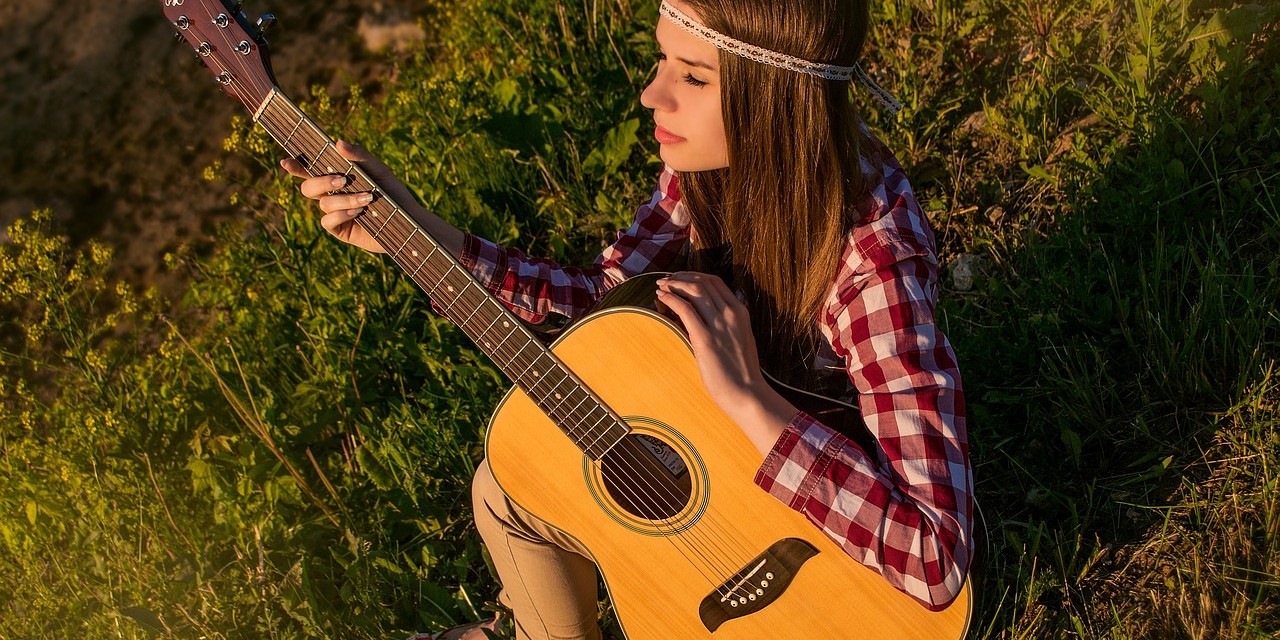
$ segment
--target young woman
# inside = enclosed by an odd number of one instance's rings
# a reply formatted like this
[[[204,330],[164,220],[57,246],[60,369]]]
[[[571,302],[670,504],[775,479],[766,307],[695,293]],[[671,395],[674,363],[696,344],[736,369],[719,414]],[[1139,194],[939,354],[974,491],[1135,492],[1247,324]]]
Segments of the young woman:
[[[652,199],[638,209],[634,224],[586,270],[533,259],[462,232],[419,207],[414,217],[519,316],[535,322],[553,313],[579,318],[610,288],[638,273],[690,267],[660,281],[659,299],[684,323],[708,393],[758,449],[761,461],[755,483],[805,516],[851,555],[929,609],[943,609],[959,594],[972,558],[973,501],[961,383],[953,351],[934,321],[939,272],[933,236],[898,162],[863,128],[850,102],[851,77],[881,98],[887,97],[856,68],[868,30],[867,0],[668,0],[662,3],[655,35],[660,48],[656,75],[640,99],[652,111],[664,166]],[[598,638],[596,569],[576,542],[506,501],[483,462],[474,478],[474,516],[504,585],[500,600],[513,611],[517,638]],[[383,249],[354,222],[369,200],[366,194],[331,194],[346,184],[341,177],[318,177],[301,183],[302,194],[319,201],[323,227],[341,240],[375,252]],[[847,399],[859,407],[870,438],[839,432],[797,409],[766,383],[762,369],[787,382]],[[384,165],[362,150],[342,143],[340,153],[363,166],[403,204],[415,201]],[[437,637],[484,638],[474,624]],[[294,176],[308,177],[297,163],[281,163]]]

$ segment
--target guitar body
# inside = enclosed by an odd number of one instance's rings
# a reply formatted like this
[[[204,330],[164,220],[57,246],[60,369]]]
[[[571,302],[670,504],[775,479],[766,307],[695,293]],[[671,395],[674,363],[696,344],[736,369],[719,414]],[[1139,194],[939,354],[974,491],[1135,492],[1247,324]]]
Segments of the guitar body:
[[[811,523],[755,485],[753,479],[761,461],[754,447],[705,392],[689,343],[672,323],[647,309],[624,307],[595,313],[568,328],[551,350],[638,433],[654,436],[669,445],[685,463],[688,489],[684,509],[666,509],[661,518],[645,518],[646,509],[626,506],[630,491],[609,488],[599,462],[589,461],[518,387],[509,392],[493,416],[485,446],[493,475],[510,499],[533,515],[578,539],[594,555],[628,640],[691,638],[751,639],[784,637],[820,640],[856,638],[895,640],[962,638],[972,610],[968,585],[951,607],[935,614],[888,585],[882,577],[853,560]],[[781,540],[803,541],[815,550],[771,603],[752,613],[721,621],[713,633],[701,613],[703,601],[727,580],[760,564],[759,555]],[[755,590],[765,578],[763,570],[732,593],[736,599]],[[757,605],[754,598],[728,611]]]

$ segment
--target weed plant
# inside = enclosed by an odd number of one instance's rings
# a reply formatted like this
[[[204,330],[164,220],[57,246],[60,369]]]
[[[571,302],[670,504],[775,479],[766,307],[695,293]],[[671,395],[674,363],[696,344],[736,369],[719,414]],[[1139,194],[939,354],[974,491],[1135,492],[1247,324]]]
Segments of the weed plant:
[[[975,638],[1272,638],[1280,634],[1280,123],[1280,51],[1276,6],[1233,2],[1053,0],[889,0],[877,4],[867,68],[908,105],[892,118],[857,94],[869,124],[901,158],[938,233],[945,269],[940,317],[960,356],[968,397],[972,450],[987,535],[976,580]],[[217,253],[168,257],[191,281],[186,297],[174,302],[114,282],[105,246],[71,247],[42,211],[12,226],[0,261],[0,637],[385,638],[487,616],[496,588],[471,522],[468,489],[487,417],[508,384],[387,260],[340,245],[318,228],[316,211],[275,167],[277,151],[243,120],[227,140],[227,151],[257,160],[262,172],[228,176],[216,165],[207,176],[244,182],[237,201],[253,218],[222,230]],[[465,229],[529,253],[585,264],[649,195],[661,165],[637,96],[653,70],[655,2],[460,0],[440,3],[436,42],[401,63],[383,98],[370,102],[357,91],[341,105],[315,91],[305,108],[330,130],[381,155],[429,207]]]

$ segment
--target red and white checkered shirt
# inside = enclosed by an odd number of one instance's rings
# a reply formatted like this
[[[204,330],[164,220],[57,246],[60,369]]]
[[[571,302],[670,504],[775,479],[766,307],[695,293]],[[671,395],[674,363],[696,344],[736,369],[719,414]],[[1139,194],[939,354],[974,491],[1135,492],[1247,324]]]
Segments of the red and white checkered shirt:
[[[933,235],[899,163],[878,144],[863,165],[870,189],[861,221],[853,230],[818,325],[826,341],[812,366],[847,371],[846,398],[856,403],[879,451],[867,452],[848,438],[802,412],[792,419],[756,474],[756,484],[804,515],[854,558],[881,574],[888,582],[934,611],[950,604],[962,589],[972,557],[973,498],[962,386],[954,352],[933,318],[940,276]],[[677,173],[665,166],[651,200],[639,207],[634,223],[587,268],[566,267],[467,235],[460,261],[517,315],[536,324],[552,312],[572,318],[582,317],[612,287],[638,273],[669,270],[688,254],[689,219],[681,204]]]

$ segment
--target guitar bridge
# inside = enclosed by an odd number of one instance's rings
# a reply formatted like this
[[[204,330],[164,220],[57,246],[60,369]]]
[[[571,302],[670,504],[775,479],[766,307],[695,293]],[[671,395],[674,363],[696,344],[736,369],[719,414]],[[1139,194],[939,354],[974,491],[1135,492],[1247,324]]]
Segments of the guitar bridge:
[[[817,549],[806,541],[789,537],[774,544],[750,562],[740,571],[720,585],[714,592],[703,599],[699,609],[700,618],[708,631],[713,632],[726,622],[762,610],[778,598],[786,589],[804,563],[818,553]]]

